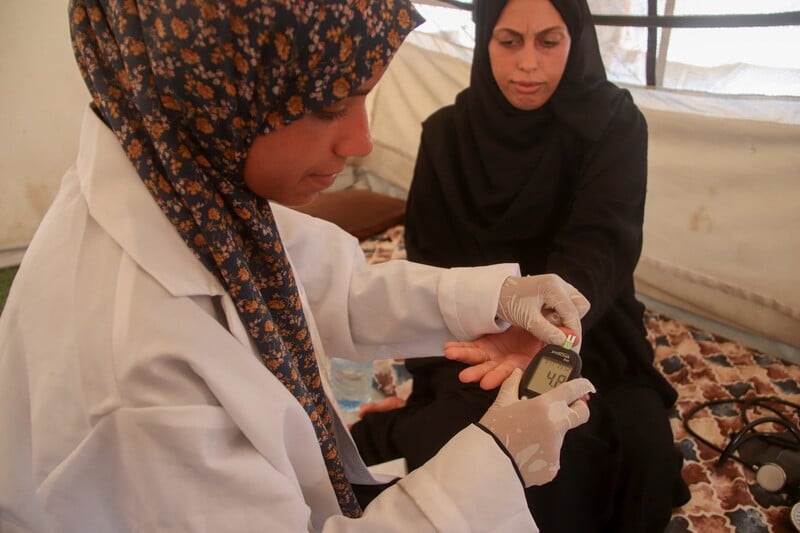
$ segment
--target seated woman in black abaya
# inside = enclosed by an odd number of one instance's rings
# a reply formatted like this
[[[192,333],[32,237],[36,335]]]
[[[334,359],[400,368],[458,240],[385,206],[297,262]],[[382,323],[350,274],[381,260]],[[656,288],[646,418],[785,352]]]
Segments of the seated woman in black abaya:
[[[672,508],[688,501],[689,492],[681,477],[682,458],[675,448],[667,412],[677,398],[674,390],[653,367],[653,353],[643,323],[644,306],[635,299],[633,272],[641,252],[647,176],[647,124],[628,92],[607,81],[586,0],[477,0],[475,46],[470,86],[459,94],[454,103],[437,111],[426,120],[408,200],[405,237],[408,259],[443,267],[470,266],[506,261],[518,262],[525,274],[556,273],[589,297],[592,308],[582,321],[583,333],[579,348],[583,361],[583,374],[595,384],[599,393],[590,400],[591,421],[567,435],[561,454],[561,469],[553,482],[526,490],[535,520],[543,532],[662,532],[669,521]],[[497,393],[459,380],[462,364],[438,358],[407,360],[414,389],[404,408],[366,414],[351,429],[362,454],[369,464],[405,456],[410,470],[427,460],[458,431],[481,417]]]

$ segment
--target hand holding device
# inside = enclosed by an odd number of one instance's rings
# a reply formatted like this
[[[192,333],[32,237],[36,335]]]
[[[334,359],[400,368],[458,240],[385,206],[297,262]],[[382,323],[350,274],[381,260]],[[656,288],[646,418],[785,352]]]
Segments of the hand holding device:
[[[502,385],[497,398],[480,420],[480,424],[494,434],[505,447],[517,466],[523,479],[525,487],[545,484],[555,477],[560,467],[560,450],[567,431],[586,422],[589,417],[589,409],[582,397],[596,390],[586,378],[579,378],[562,384],[531,399],[519,399],[518,392],[522,372],[516,368],[509,378]]]
[[[571,329],[580,339],[581,329],[580,319],[588,312],[590,305],[587,299],[574,287],[555,274],[539,275],[507,278],[501,287],[497,315],[508,322],[522,327],[546,343],[562,345],[567,336],[546,318],[543,311],[548,309],[556,311],[561,321],[561,325]]]

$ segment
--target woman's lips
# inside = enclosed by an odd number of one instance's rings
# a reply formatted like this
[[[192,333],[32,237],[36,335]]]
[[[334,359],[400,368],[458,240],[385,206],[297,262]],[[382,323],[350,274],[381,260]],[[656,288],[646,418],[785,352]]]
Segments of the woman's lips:
[[[544,85],[544,83],[538,82],[514,82],[517,88],[517,91],[524,94],[533,94],[539,91]]]
[[[332,186],[336,179],[338,173],[332,173],[328,174],[316,174],[309,177],[325,189]]]

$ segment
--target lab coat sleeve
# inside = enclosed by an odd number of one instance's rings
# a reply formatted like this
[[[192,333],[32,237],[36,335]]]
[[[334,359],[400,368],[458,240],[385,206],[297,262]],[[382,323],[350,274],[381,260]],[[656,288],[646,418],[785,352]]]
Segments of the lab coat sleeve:
[[[471,340],[483,334],[502,332],[508,325],[495,317],[500,289],[506,277],[520,274],[517,264],[500,264],[483,267],[446,269],[399,260],[368,266],[356,239],[331,223],[273,204],[273,209],[282,239],[310,307],[326,351],[332,355],[365,359],[441,355],[444,343],[453,340]]]
[[[460,432],[452,439],[429,461],[380,494],[365,510],[363,517],[358,520],[349,520],[341,516],[333,517],[326,522],[324,532],[354,531],[413,532],[461,532],[468,531],[537,533],[538,529],[528,509],[522,486],[509,457],[501,450],[492,437],[472,424]]]

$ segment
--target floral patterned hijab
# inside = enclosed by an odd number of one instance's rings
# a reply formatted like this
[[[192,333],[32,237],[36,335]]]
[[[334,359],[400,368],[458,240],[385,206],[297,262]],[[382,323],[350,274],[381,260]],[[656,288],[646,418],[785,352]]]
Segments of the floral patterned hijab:
[[[343,514],[357,517],[361,511],[342,466],[312,344],[295,281],[268,203],[247,190],[242,179],[246,151],[256,136],[273,131],[345,97],[387,64],[405,37],[422,20],[408,0],[233,0],[210,2],[168,0],[70,0],[72,44],[79,67],[91,94],[93,110],[112,128],[136,170],[166,216],[205,267],[216,275],[233,299],[260,352],[263,363],[294,395],[310,417]]]

